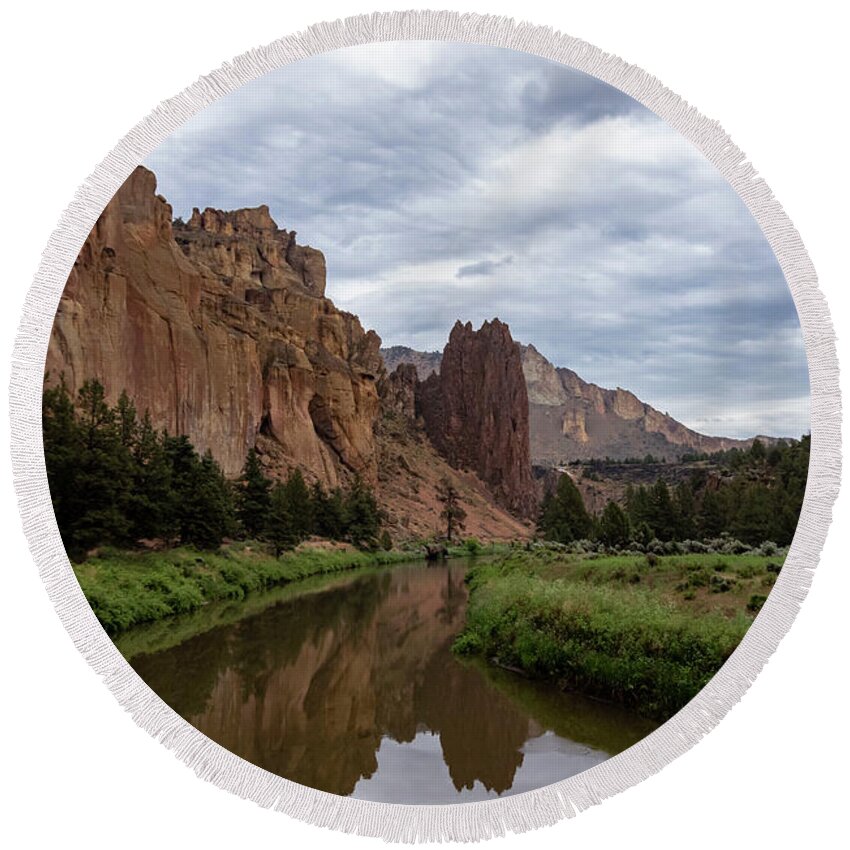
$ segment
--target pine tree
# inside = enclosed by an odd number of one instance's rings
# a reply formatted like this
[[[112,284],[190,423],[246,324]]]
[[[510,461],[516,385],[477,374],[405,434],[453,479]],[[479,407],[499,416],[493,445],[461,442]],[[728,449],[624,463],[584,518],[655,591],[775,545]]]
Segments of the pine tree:
[[[538,525],[546,538],[562,543],[567,543],[591,536],[593,522],[586,509],[580,492],[568,474],[564,474],[559,477],[554,495],[544,501],[539,518]]]
[[[766,459],[766,450],[763,442],[759,439],[755,439],[750,448],[749,454],[750,458],[753,462],[760,463]]]
[[[381,515],[375,496],[358,475],[345,498],[345,521],[347,537],[354,545],[364,549],[375,549],[377,545],[377,539],[381,525]]]
[[[326,509],[325,520],[327,531],[327,536],[335,540],[341,540],[345,538],[346,534],[346,497],[342,490],[337,486],[330,493],[327,500]]]
[[[649,492],[650,517],[649,522],[657,538],[664,541],[673,539],[675,532],[675,523],[673,505],[668,485],[663,479],[658,479]]]
[[[312,532],[313,527],[312,506],[310,494],[300,469],[296,468],[289,475],[284,485],[288,510],[291,519],[294,532],[299,541],[308,538]]]
[[[741,487],[738,492],[738,498],[731,530],[735,537],[749,545],[759,545],[770,537],[773,516],[772,505],[769,491],[762,483],[753,482]]]
[[[443,478],[437,488],[437,497],[443,506],[440,516],[446,525],[446,539],[450,543],[455,532],[461,532],[464,528],[467,515],[460,502],[458,491],[448,478]]]
[[[44,390],[42,405],[42,424],[45,464],[55,517],[66,548],[70,550],[72,543],[70,532],[71,526],[79,512],[77,478],[79,460],[82,452],[82,435],[76,419],[75,409],[63,374],[58,385]]]
[[[693,489],[687,482],[680,482],[675,489],[673,498],[674,534],[674,540],[690,540],[696,536],[696,508]]]
[[[225,537],[235,529],[235,518],[230,490],[222,472],[209,451],[200,459],[186,435],[165,438],[165,450],[172,469],[173,509],[181,543],[204,549],[216,549]]]
[[[251,448],[248,452],[241,476],[236,485],[236,505],[238,519],[246,536],[253,538],[261,537],[267,526],[271,500],[270,495],[272,482],[264,475],[256,448]]]
[[[650,522],[652,515],[652,509],[649,494],[646,488],[642,484],[635,488],[628,484],[625,494],[626,510],[629,516],[632,526],[636,528],[646,525],[651,527]]]
[[[613,501],[609,500],[599,520],[599,538],[606,546],[617,547],[622,547],[627,545],[631,537],[631,530],[629,520],[625,512]]]
[[[134,466],[134,484],[129,516],[134,539],[172,538],[178,532],[174,516],[175,502],[172,481],[172,470],[165,449],[165,435],[159,435],[153,427],[149,413],[146,412],[138,426],[136,442],[133,450]]]
[[[81,449],[75,479],[76,493],[74,515],[70,523],[71,547],[79,554],[103,542],[119,545],[130,543],[130,522],[127,516],[127,506],[132,478],[132,465],[130,452],[122,442],[115,412],[106,404],[104,387],[97,381],[86,381],[78,392],[77,407],[81,441]]]
[[[138,430],[139,426],[136,408],[124,389],[121,394],[114,412],[120,441],[130,452],[135,448],[138,437]]]
[[[310,488],[310,500],[313,534],[333,540],[342,540],[345,534],[345,498],[340,488],[335,488],[328,494],[319,481]]]
[[[289,500],[284,483],[279,482],[273,486],[270,495],[270,504],[265,531],[265,535],[274,549],[275,557],[280,557],[282,552],[295,546],[298,541],[289,507]]]
[[[310,488],[309,495],[311,510],[313,529],[313,533],[319,536],[333,539],[333,535],[329,532],[330,520],[328,507],[329,503],[328,495],[325,490],[320,481],[316,481]]]
[[[182,542],[203,549],[215,549],[220,546],[224,538],[234,531],[236,523],[230,489],[220,467],[214,459],[212,453],[208,450],[198,462],[196,454],[190,475],[191,491],[187,494],[183,516]]]
[[[726,513],[723,498],[716,490],[707,490],[703,496],[699,514],[698,527],[700,535],[705,539],[717,538],[726,528]]]

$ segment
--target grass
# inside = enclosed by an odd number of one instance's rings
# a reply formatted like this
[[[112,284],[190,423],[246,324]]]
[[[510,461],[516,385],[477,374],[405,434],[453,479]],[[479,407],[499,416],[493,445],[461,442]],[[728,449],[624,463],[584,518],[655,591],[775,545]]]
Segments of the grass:
[[[88,601],[107,633],[114,635],[138,625],[193,611],[217,600],[243,600],[247,594],[311,577],[360,567],[391,564],[416,558],[416,554],[404,551],[363,552],[354,550],[324,550],[313,548],[301,548],[277,558],[265,552],[262,547],[235,543],[212,554],[185,548],[143,553],[108,549],[73,568]]]
[[[512,545],[508,543],[482,543],[474,538],[470,538],[465,541],[446,546],[447,557],[452,558],[479,557],[490,557],[500,555],[506,555],[512,551]]]
[[[315,575],[293,582],[277,585],[262,592],[247,594],[244,599],[213,601],[196,610],[141,624],[112,636],[115,645],[126,659],[130,660],[139,655],[153,653],[168,649],[221,626],[226,626],[255,615],[271,607],[296,597],[301,598],[310,594],[344,586],[371,572],[385,569],[382,565]]]
[[[457,652],[481,655],[528,674],[558,682],[563,687],[619,702],[655,719],[666,719],[686,704],[718,670],[741,640],[781,567],[776,558],[749,555],[618,556],[569,555],[543,549],[515,554],[475,567],[468,575],[470,598],[466,626],[454,645]]]

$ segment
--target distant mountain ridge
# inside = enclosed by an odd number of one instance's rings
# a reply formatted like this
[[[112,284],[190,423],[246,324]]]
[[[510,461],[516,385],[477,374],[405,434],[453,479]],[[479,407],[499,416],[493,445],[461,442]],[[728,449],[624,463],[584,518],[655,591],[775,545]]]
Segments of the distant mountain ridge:
[[[595,458],[641,458],[648,454],[672,460],[692,452],[707,453],[750,446],[753,441],[703,435],[643,402],[631,392],[622,388],[606,389],[585,381],[573,370],[555,366],[532,346],[517,343],[521,356],[529,403],[530,448],[532,463],[537,466],[557,466],[571,461]],[[420,381],[440,371],[441,355],[437,352],[419,352],[402,345],[380,350],[389,372],[402,362],[414,364]],[[773,438],[761,438],[770,443]]]
[[[387,372],[393,373],[399,364],[406,363],[411,364],[415,367],[418,379],[423,382],[432,374],[439,374],[443,352],[421,352],[405,346],[381,347],[381,352]]]

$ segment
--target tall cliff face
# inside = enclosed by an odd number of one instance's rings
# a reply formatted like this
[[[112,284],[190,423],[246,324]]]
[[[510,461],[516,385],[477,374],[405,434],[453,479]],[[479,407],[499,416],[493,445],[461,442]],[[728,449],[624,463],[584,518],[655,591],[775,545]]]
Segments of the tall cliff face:
[[[472,469],[489,486],[499,503],[520,516],[533,516],[536,500],[532,477],[529,443],[528,398],[522,370],[520,350],[512,338],[508,326],[496,319],[474,332],[471,324],[456,323],[443,353],[439,373],[432,374],[417,388],[417,412],[423,419],[427,434],[440,453],[455,467]]]
[[[575,459],[609,456],[615,458],[642,457],[647,453],[674,458],[688,452],[714,452],[735,447],[747,447],[753,440],[739,440],[701,435],[643,402],[632,393],[621,388],[610,390],[585,381],[572,370],[555,367],[532,346],[522,346],[522,365],[528,391],[530,410],[532,454],[536,464],[551,465]]]
[[[448,481],[455,489],[466,513],[465,533],[481,540],[508,540],[527,539],[531,533],[529,525],[494,501],[493,489],[474,469],[452,466],[429,438],[422,415],[416,412],[422,407],[421,386],[414,364],[403,363],[379,381],[381,415],[375,428],[378,451],[378,491],[388,526],[400,538],[421,538],[446,532],[440,493],[443,482]]]
[[[229,476],[239,473],[248,449],[265,436],[272,463],[283,469],[296,465],[331,486],[355,472],[375,481],[377,469],[373,424],[380,410],[376,384],[383,371],[379,337],[324,297],[325,265],[321,252],[295,244],[295,234],[278,228],[265,207],[228,212],[196,210],[188,224],[172,223],[172,209],[156,191],[155,175],[139,166],[110,202],[81,249],[59,304],[45,364],[54,381],[63,372],[73,393],[90,377],[101,380],[111,402],[125,389],[140,410],[149,410],[156,426],[188,435],[199,450],[210,449]]]

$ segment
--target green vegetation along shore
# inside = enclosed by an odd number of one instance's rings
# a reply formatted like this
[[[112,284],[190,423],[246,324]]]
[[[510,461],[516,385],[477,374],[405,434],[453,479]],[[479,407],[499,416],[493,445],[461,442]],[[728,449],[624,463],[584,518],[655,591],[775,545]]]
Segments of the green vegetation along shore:
[[[241,542],[225,545],[215,552],[199,551],[190,547],[182,547],[155,552],[143,552],[105,548],[89,559],[72,567],[85,596],[107,633],[114,635],[139,625],[194,611],[211,602],[222,600],[242,600],[247,594],[321,575],[359,568],[390,565],[424,558],[423,549],[361,551],[348,546],[325,544],[325,548],[307,544],[276,557],[262,544]],[[485,547],[472,540],[464,545],[448,548],[447,557],[488,555],[504,551],[505,547]]]
[[[563,687],[621,703],[653,719],[666,719],[685,705],[717,671],[739,643],[781,569],[782,558],[757,555],[579,555],[540,545],[529,552],[516,552],[473,568],[466,577],[471,591],[466,626],[454,645],[458,653],[482,656],[536,678],[553,680]]]
[[[108,549],[80,564],[74,564],[76,576],[88,601],[105,630],[112,635],[137,625],[196,610],[211,601],[243,599],[247,594],[317,575],[368,566],[388,564],[408,560],[415,556],[408,552],[392,551],[365,552],[349,549],[299,549],[276,558],[261,547],[239,544],[223,547],[217,552],[200,552],[188,547],[145,553]]]

